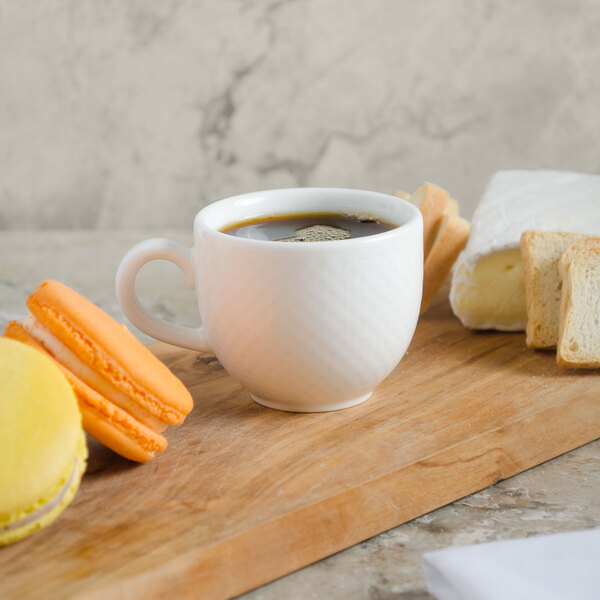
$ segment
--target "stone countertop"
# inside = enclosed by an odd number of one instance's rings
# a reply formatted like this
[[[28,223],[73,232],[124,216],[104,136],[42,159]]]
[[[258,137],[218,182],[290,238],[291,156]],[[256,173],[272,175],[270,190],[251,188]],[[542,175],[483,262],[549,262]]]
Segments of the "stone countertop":
[[[245,600],[303,600],[311,598],[385,600],[389,599],[418,600],[427,598],[419,557],[425,552],[457,545],[590,528],[600,526],[600,441],[596,441],[377,536],[244,595]],[[77,290],[118,320],[127,322],[118,305],[114,290],[114,279],[120,259],[133,244],[156,235],[151,231],[114,231],[32,232],[0,232],[0,327],[4,328],[8,321],[24,317],[26,296],[44,279],[57,279]],[[136,288],[145,305],[158,316],[186,325],[198,324],[194,294],[187,288],[183,275],[174,265],[157,261],[144,267],[137,280]],[[191,246],[191,232],[169,231],[162,235]],[[131,330],[144,342],[150,339],[131,326]]]

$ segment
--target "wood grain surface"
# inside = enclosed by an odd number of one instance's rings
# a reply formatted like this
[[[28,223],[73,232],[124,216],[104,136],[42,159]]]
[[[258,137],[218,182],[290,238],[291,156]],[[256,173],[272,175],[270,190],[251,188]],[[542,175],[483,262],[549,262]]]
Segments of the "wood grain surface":
[[[365,404],[335,413],[293,414],[267,409],[253,403],[239,384],[224,371],[215,357],[156,343],[150,347],[190,387],[196,408],[181,427],[168,429],[169,448],[151,463],[139,466],[119,457],[90,439],[90,462],[76,500],[53,525],[23,541],[0,550],[0,597],[4,599],[51,598],[226,598],[236,595],[600,437],[599,373],[559,370],[552,353],[527,351],[523,334],[468,331],[452,316],[447,302],[440,297],[421,320],[409,352],[391,375]]]

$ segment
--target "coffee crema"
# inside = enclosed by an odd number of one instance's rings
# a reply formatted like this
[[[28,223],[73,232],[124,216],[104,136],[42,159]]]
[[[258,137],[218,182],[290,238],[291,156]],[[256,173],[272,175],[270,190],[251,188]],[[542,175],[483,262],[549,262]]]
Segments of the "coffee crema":
[[[262,217],[237,223],[224,227],[220,231],[229,235],[242,238],[269,241],[297,242],[336,241],[367,236],[385,232],[397,227],[397,225],[386,222],[378,217],[367,214],[317,213],[302,213],[304,214],[281,215]]]

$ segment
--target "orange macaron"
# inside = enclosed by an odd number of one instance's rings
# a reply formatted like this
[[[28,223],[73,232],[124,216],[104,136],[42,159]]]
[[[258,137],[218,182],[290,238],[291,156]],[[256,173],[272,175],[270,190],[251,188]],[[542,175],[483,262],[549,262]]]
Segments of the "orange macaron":
[[[115,321],[98,307],[68,287],[56,281],[47,280],[28,297],[27,304],[31,314],[19,322],[10,322],[3,335],[34,346],[50,355],[60,366],[75,391],[81,412],[84,429],[99,441],[126,458],[140,462],[149,461],[168,446],[162,432],[167,426],[181,424],[193,406],[191,395],[180,380],[122,325]]]

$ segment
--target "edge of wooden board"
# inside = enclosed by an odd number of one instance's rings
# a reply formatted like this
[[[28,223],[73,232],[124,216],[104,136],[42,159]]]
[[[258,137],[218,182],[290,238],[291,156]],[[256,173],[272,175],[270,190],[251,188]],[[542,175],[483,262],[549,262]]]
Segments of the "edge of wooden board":
[[[592,389],[575,399],[566,400],[558,406],[554,404],[479,435],[468,438],[455,445],[320,502],[305,506],[285,515],[257,524],[254,528],[217,542],[207,548],[191,550],[149,572],[134,575],[77,595],[82,600],[98,600],[102,598],[161,598],[168,594],[181,598],[226,599],[251,590],[378,534],[544,462],[538,459],[545,452],[549,460],[600,437],[600,405]],[[579,441],[573,446],[573,436],[567,434],[577,428]],[[534,438],[535,444],[520,444],[521,440]],[[568,403],[568,408],[557,419],[557,412]],[[406,491],[420,489],[417,495]],[[356,513],[364,515],[362,519],[356,519]],[[258,551],[256,539],[262,540]]]

